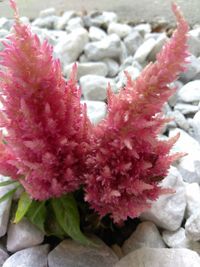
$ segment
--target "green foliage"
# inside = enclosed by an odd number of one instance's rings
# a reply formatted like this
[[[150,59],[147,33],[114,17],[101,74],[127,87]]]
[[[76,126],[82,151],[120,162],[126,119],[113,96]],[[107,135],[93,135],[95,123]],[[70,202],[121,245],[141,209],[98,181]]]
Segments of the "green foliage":
[[[25,215],[29,209],[32,202],[32,200],[26,192],[23,192],[20,197],[19,202],[18,200],[18,205],[17,210],[15,216],[14,223],[16,223],[20,222]]]

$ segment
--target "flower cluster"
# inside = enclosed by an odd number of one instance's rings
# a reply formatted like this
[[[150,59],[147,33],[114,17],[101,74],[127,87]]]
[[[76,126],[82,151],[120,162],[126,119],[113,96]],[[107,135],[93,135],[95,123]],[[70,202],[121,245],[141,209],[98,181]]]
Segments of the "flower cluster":
[[[75,64],[70,80],[66,83],[62,75],[60,62],[52,57],[52,48],[47,42],[41,43],[36,35],[32,34],[28,26],[20,23],[15,2],[10,1],[15,11],[16,20],[13,33],[4,44],[5,48],[0,54],[0,63],[2,67],[0,74],[1,101],[3,106],[0,118],[0,126],[6,128],[8,134],[1,138],[0,157],[0,172],[18,180],[24,187],[33,199],[40,200],[61,196],[65,193],[72,192],[78,189],[83,185],[85,192],[85,200],[102,216],[110,214],[114,221],[117,222],[138,216],[142,212],[151,206],[151,201],[157,199],[159,195],[170,191],[159,187],[159,183],[166,175],[171,162],[181,155],[169,155],[170,150],[177,137],[168,141],[161,141],[156,137],[166,120],[160,112],[164,103],[175,92],[167,85],[177,78],[178,74],[184,70],[187,54],[187,36],[188,26],[182,15],[175,4],[172,6],[178,22],[178,27],[170,41],[157,56],[157,61],[148,65],[143,71],[138,79],[134,82],[127,74],[127,85],[115,96],[108,87],[108,112],[106,118],[96,126],[91,125],[86,113],[86,107],[80,103],[81,92],[76,83],[76,66]]]

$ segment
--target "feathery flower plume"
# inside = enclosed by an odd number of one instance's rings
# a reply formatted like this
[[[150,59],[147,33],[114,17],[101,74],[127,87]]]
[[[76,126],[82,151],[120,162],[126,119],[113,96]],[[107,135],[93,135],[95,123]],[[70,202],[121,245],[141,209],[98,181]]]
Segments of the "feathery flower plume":
[[[82,182],[83,162],[83,158],[88,145],[88,137],[90,126],[86,113],[86,107],[80,104],[81,90],[76,84],[76,65],[74,66],[70,80],[66,83],[62,75],[60,62],[52,58],[52,48],[46,41],[41,43],[38,37],[32,34],[28,26],[20,23],[18,12],[15,1],[11,0],[10,3],[15,12],[15,18],[14,33],[4,42],[5,48],[0,54],[0,63],[2,67],[0,74],[0,99],[3,105],[0,118],[0,126],[6,128],[8,134],[4,137],[5,143],[1,141],[0,162],[0,172],[10,174],[14,179],[18,179],[33,199],[42,200],[52,197],[57,197],[65,193],[77,190]]]
[[[85,175],[86,181],[86,193],[85,200],[102,216],[109,214],[117,224],[125,220],[129,217],[133,218],[139,215],[151,206],[151,202],[157,199],[160,195],[170,191],[159,186],[159,182],[166,176],[170,165],[179,155],[169,155],[170,150],[178,137],[173,138],[166,142],[158,140],[157,136],[163,124],[167,121],[162,115],[161,110],[163,105],[173,93],[174,91],[169,88],[168,84],[175,80],[178,74],[183,71],[188,53],[186,44],[187,40],[188,25],[177,7],[174,3],[172,7],[178,22],[178,26],[169,43],[165,45],[161,52],[157,55],[157,60],[154,64],[150,63],[142,72],[138,79],[133,82],[127,73],[127,85],[116,95],[113,94],[110,88],[108,88],[108,112],[107,117],[94,128],[93,136],[91,138],[91,153],[87,158],[86,164],[88,173]]]

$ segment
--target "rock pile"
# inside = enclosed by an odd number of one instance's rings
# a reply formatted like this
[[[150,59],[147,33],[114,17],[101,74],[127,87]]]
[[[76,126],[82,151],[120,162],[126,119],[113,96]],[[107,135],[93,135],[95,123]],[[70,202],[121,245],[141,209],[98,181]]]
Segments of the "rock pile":
[[[180,138],[173,150],[187,152],[187,155],[172,166],[167,177],[163,181],[164,187],[170,187],[176,190],[174,194],[163,196],[153,205],[151,210],[142,214],[140,223],[137,228],[121,247],[115,245],[111,248],[99,240],[100,245],[99,249],[83,247],[70,240],[65,240],[52,249],[49,245],[44,242],[44,235],[25,219],[15,226],[10,220],[11,199],[0,204],[0,266],[7,267],[17,267],[21,266],[32,267],[59,267],[63,266],[76,267],[101,267],[137,267],[141,266],[152,267],[195,267],[200,266],[200,161],[200,112],[199,108],[200,94],[200,27],[194,27],[189,33],[189,48],[191,53],[188,70],[180,75],[180,79],[175,82],[178,91],[165,106],[163,110],[167,117],[171,117],[175,120],[167,124],[160,138],[166,138],[180,132]],[[124,71],[128,72],[133,79],[137,78],[141,71],[149,62],[155,60],[157,54],[168,39],[166,32],[152,32],[151,25],[147,23],[134,26],[118,22],[117,14],[110,12],[94,12],[88,15],[80,15],[73,11],[67,11],[61,16],[56,16],[55,9],[50,8],[41,12],[38,18],[31,22],[25,17],[20,19],[25,23],[30,23],[33,31],[38,34],[41,40],[47,39],[54,47],[55,56],[61,59],[64,76],[68,78],[73,62],[78,61],[78,78],[82,89],[83,101],[87,104],[89,116],[92,122],[96,124],[106,115],[106,91],[109,82],[115,93],[126,83]],[[6,18],[0,18],[0,40],[3,41],[10,32],[13,21]],[[10,186],[0,188],[0,196],[4,195]],[[1,176],[0,181],[7,179]],[[4,49],[0,42],[0,50]]]

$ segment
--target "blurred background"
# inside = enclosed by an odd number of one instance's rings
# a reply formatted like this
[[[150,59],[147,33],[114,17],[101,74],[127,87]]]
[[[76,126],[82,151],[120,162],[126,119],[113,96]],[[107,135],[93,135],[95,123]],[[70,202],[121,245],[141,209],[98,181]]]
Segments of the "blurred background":
[[[17,0],[18,5],[20,9],[20,16],[27,16],[31,18],[38,17],[39,11],[51,7],[56,7],[58,15],[67,10],[73,10],[80,11],[84,13],[95,10],[99,10],[114,11],[118,14],[120,19],[124,21],[131,21],[135,23],[145,21],[152,22],[163,18],[171,23],[175,22],[170,8],[171,0],[102,0],[98,1],[92,0],[75,0],[73,1],[65,0]],[[176,2],[180,5],[186,17],[191,24],[200,24],[200,0],[177,0]],[[9,7],[9,0],[0,0],[0,12],[1,16],[11,17],[12,13]]]

